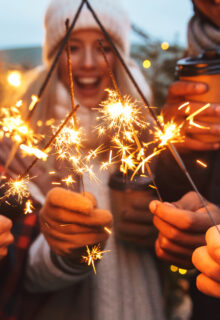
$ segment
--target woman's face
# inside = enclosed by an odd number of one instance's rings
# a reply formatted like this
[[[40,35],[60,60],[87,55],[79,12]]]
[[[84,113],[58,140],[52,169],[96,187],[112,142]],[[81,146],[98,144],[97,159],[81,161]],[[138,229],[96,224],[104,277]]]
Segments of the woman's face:
[[[105,93],[104,90],[112,85],[108,74],[108,70],[99,46],[97,39],[103,39],[102,33],[94,29],[86,29],[73,32],[70,38],[70,42],[72,69],[75,95],[79,104],[89,108],[97,107],[104,97]],[[68,75],[68,70],[66,52],[64,51],[61,56],[58,66],[58,71],[59,77],[66,87],[69,88]],[[103,44],[105,52],[111,68],[114,72],[115,62],[115,57],[109,44],[104,39]]]
[[[199,8],[199,10],[209,18],[213,23],[219,27],[220,27],[220,0],[194,0],[195,5]]]

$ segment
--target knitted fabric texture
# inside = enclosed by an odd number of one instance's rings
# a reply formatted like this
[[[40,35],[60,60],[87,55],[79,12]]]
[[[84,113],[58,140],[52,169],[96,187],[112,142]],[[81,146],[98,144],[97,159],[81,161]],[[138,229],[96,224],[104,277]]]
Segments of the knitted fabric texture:
[[[46,12],[44,26],[45,24],[45,34],[43,56],[45,63],[49,63],[52,56],[66,33],[65,20],[69,19],[71,23],[75,15],[82,0],[51,0],[51,1]],[[129,39],[130,23],[126,13],[120,5],[120,0],[90,0],[91,5],[100,19],[104,26],[112,37],[124,52],[127,56],[129,53]],[[74,30],[96,29],[100,30],[90,11],[87,9],[86,5],[84,5]]]
[[[113,235],[109,240],[105,249],[112,251],[103,257],[102,261],[97,266],[97,277],[93,276],[93,286],[94,290],[93,301],[94,319],[99,320],[136,320],[165,320],[164,314],[162,297],[157,268],[156,264],[152,255],[147,249],[141,249],[126,245],[116,241]]]
[[[188,24],[188,54],[191,56],[195,56],[199,55],[202,51],[210,49],[219,49],[220,51],[220,28],[216,27],[208,22],[204,22],[201,18],[195,15],[190,20]]]

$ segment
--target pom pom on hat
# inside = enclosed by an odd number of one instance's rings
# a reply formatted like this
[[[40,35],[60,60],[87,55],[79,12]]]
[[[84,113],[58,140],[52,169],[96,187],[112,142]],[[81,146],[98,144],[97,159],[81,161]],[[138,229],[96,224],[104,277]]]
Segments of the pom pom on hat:
[[[65,20],[69,19],[71,23],[79,7],[81,0],[51,0],[45,15],[45,34],[43,50],[43,58],[45,63],[49,63],[50,60],[61,41],[64,37],[66,33]],[[130,23],[127,14],[120,4],[120,0],[90,0],[90,4],[105,27],[113,39],[122,50],[125,55],[129,56],[129,41]],[[87,29],[100,29],[89,10],[85,4],[82,10],[75,27],[74,30]]]

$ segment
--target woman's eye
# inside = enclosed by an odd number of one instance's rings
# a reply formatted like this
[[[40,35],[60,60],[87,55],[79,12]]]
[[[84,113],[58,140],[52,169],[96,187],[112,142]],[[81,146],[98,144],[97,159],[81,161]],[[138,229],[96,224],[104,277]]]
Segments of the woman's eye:
[[[75,45],[71,45],[70,48],[71,52],[76,52],[79,48],[79,47]]]

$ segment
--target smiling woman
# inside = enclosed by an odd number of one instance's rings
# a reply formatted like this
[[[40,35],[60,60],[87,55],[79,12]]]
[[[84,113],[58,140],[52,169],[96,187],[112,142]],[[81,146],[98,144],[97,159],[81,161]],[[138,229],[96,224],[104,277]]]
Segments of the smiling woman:
[[[75,88],[75,94],[77,99],[84,107],[95,108],[103,98],[104,92],[105,89],[111,87],[111,81],[108,72],[107,66],[100,51],[98,40],[103,38],[103,34],[97,30],[89,29],[87,30],[80,30],[73,33],[70,40],[71,57],[72,65],[72,72],[74,76]],[[69,85],[67,74],[68,74],[68,66],[65,52],[63,52],[61,56],[58,68],[58,73],[61,80],[65,85],[67,89]],[[109,44],[105,41],[103,41],[104,49],[111,68],[114,72],[115,64],[115,57]]]

